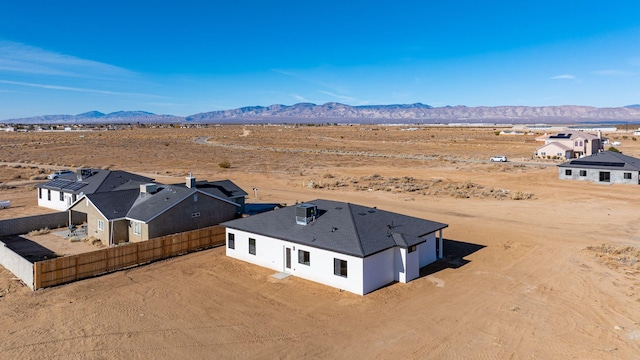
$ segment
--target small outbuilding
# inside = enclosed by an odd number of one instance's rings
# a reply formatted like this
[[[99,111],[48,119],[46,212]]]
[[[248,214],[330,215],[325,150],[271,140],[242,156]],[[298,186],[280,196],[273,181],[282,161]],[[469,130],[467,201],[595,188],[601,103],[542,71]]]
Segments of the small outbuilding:
[[[449,225],[355,204],[318,199],[313,201],[244,218],[228,221],[221,224],[226,227],[226,256],[241,260],[361,295],[368,293],[393,282],[408,282],[419,277],[420,269],[443,256],[442,230]]]
[[[633,184],[637,186],[640,182],[639,176],[640,172],[640,159],[625,155],[621,153],[610,151],[604,151],[593,155],[577,159],[571,160],[562,164],[558,165],[558,175],[560,180],[568,180],[589,181],[599,183]]]

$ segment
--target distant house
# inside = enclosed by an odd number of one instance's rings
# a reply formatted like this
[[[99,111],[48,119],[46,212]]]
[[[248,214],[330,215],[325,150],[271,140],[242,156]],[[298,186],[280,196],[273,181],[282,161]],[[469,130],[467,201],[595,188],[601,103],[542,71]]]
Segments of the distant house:
[[[577,131],[569,131],[544,137],[536,138],[536,140],[542,140],[546,144],[536,149],[534,156],[541,158],[554,158],[567,159],[578,158],[595,154],[603,150],[603,143],[601,133],[594,135],[585,132]]]
[[[87,235],[98,238],[106,245],[112,245],[124,242],[139,242],[166,235],[212,226],[240,216],[243,210],[246,192],[229,180],[210,182],[196,182],[194,177],[188,177],[185,184],[166,185],[151,183],[141,185],[137,188],[117,191],[90,194],[86,195],[70,208],[70,211],[77,211],[87,215]]]
[[[441,258],[443,254],[442,230],[449,225],[364,206],[327,200],[316,200],[309,202],[223,223],[226,228],[227,240],[226,256],[241,260],[361,295],[366,294],[395,281],[406,283],[418,277],[420,268]]]
[[[617,152],[605,151],[593,155],[578,159],[571,160],[562,164],[558,165],[558,175],[560,180],[570,180],[589,181],[598,183],[639,184],[640,164],[640,159],[634,158]]]
[[[115,171],[83,168],[74,173],[67,175],[63,175],[51,181],[36,186],[38,194],[38,206],[40,206],[62,211],[66,210],[82,196],[88,194],[107,192],[129,188],[138,188],[141,183],[148,183],[153,181],[154,179],[119,170]]]

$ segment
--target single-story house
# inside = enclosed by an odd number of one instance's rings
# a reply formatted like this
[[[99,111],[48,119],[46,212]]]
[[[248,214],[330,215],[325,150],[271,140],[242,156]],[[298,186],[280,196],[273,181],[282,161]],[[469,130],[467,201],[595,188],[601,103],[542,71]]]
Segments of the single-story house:
[[[83,195],[69,210],[87,214],[87,235],[97,237],[106,245],[112,245],[124,242],[139,242],[166,235],[217,225],[240,216],[244,207],[244,198],[248,194],[229,180],[210,182],[196,182],[194,177],[188,176],[185,184],[164,185],[152,183],[142,184],[139,188]]]
[[[55,179],[36,186],[38,195],[38,206],[46,207],[56,210],[65,211],[81,197],[88,194],[107,192],[129,188],[137,188],[142,183],[149,183],[155,179],[123,171],[115,170],[84,169],[83,168],[74,173],[63,175]]]
[[[368,293],[393,282],[408,282],[419,277],[419,269],[443,257],[442,230],[449,225],[355,204],[318,199],[313,201],[244,218],[228,221],[221,224],[226,227],[226,256],[241,260],[361,295]]]
[[[562,164],[558,165],[558,177],[562,180],[569,180],[590,181],[598,183],[639,184],[640,164],[640,159],[625,155],[621,153],[610,151],[606,151],[578,159],[571,160]]]

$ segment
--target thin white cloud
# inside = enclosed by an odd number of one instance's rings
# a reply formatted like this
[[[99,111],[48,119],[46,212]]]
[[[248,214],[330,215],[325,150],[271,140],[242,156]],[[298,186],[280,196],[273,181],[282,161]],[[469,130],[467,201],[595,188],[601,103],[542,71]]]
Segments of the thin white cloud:
[[[4,84],[22,86],[30,87],[53,90],[73,91],[76,92],[92,93],[110,95],[115,95],[138,96],[156,98],[163,98],[165,97],[150,94],[138,93],[134,93],[118,92],[103,90],[92,89],[72,87],[44,84],[21,82],[5,80],[0,80],[0,83]]]
[[[38,75],[47,75],[68,77],[91,78],[109,78],[116,76],[129,77],[135,75],[135,73],[123,68],[91,60],[83,59],[72,56],[46,50],[19,43],[8,41],[0,41],[0,73],[14,73]]]
[[[290,96],[299,101],[304,102],[309,102],[309,100],[305,98],[304,97],[297,94],[290,94]]]
[[[591,72],[592,74],[602,76],[623,77],[631,76],[636,75],[633,73],[624,71],[616,70],[598,70],[600,71],[595,71]]]
[[[575,76],[573,75],[567,74],[563,74],[561,75],[553,76],[548,79],[559,80],[574,80],[575,78]]]
[[[326,91],[318,90],[320,93],[334,97],[341,100],[349,101],[353,101],[357,100],[355,98],[343,95],[335,94],[331,92]]]
[[[344,93],[348,92],[345,87],[339,84],[335,83],[330,83],[323,80],[316,80],[319,78],[325,79],[331,77],[322,74],[318,75],[298,73],[298,72],[280,69],[272,69],[270,70],[279,74],[294,78],[298,80],[302,81],[318,86],[328,89],[334,92],[340,93]],[[324,67],[321,67],[316,70],[323,72]],[[310,70],[306,72],[311,74],[314,70]]]

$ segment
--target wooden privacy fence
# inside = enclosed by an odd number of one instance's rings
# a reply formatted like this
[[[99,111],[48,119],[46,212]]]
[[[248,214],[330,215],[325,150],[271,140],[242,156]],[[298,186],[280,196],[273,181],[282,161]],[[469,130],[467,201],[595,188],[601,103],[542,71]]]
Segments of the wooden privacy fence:
[[[225,244],[225,228],[220,225],[157,238],[146,241],[108,248],[92,252],[40,261],[34,263],[34,289],[44,288],[75,281],[118,270],[180,255],[208,248]]]

